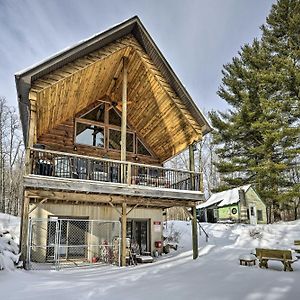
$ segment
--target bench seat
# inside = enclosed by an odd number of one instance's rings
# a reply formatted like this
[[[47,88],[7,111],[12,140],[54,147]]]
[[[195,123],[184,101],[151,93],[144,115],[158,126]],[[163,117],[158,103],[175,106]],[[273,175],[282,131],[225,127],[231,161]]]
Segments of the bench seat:
[[[278,261],[282,262],[284,267],[284,271],[293,271],[291,264],[297,260],[297,259],[293,258],[292,253],[290,250],[270,249],[256,248],[256,256],[259,260],[259,264],[260,268],[268,268],[268,260],[271,260]]]

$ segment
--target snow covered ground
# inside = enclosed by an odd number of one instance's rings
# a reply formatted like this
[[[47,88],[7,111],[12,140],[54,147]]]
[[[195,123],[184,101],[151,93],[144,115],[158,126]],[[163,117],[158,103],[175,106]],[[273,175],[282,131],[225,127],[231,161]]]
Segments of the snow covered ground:
[[[294,272],[282,272],[282,264],[271,261],[267,270],[256,267],[247,267],[239,265],[238,257],[242,254],[247,254],[256,247],[260,246],[264,247],[291,248],[294,239],[300,239],[300,221],[261,226],[214,224],[202,224],[210,236],[209,243],[205,242],[204,234],[201,235],[199,245],[199,257],[196,261],[192,259],[191,244],[191,225],[187,222],[174,221],[168,223],[168,229],[179,233],[179,250],[159,258],[155,263],[122,268],[109,266],[85,269],[67,269],[59,271],[26,271],[22,270],[10,271],[0,271],[0,299],[52,299],[62,299],[66,300],[83,299],[141,299],[145,300],[152,299],[212,299],[233,300],[238,299],[255,300],[300,299],[300,261],[293,263]]]

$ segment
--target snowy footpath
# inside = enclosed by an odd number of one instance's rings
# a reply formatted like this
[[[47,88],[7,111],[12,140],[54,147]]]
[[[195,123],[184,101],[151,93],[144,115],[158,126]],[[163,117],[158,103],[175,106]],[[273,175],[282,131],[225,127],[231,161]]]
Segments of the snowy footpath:
[[[239,265],[238,257],[242,254],[247,254],[257,247],[290,248],[295,238],[300,240],[300,221],[261,226],[214,224],[202,224],[211,237],[206,244],[203,233],[199,241],[199,257],[196,261],[192,259],[191,244],[191,227],[189,222],[168,222],[168,228],[180,233],[179,242],[179,249],[159,258],[155,263],[121,268],[110,266],[81,269],[68,269],[57,271],[26,271],[22,270],[10,271],[0,271],[0,300],[15,299],[51,300],[56,299],[70,300],[81,299],[129,299],[157,300],[164,299],[187,299],[258,300],[275,300],[279,299],[292,300],[300,300],[300,260],[293,264],[294,272],[284,272],[281,263],[269,262],[269,269],[261,269],[257,266],[247,267]]]

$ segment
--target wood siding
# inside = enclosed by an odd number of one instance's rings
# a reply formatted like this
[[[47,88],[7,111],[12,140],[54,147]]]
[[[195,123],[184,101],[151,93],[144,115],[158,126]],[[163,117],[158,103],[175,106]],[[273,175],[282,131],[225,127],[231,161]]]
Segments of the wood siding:
[[[122,85],[122,76],[120,76],[120,65],[123,57],[128,57],[128,121],[146,142],[157,157],[163,161],[182,151],[194,141],[198,141],[202,136],[202,124],[198,124],[146,53],[132,35],[128,36],[116,41],[97,51],[75,61],[33,82],[31,92],[37,99],[37,133],[39,140],[48,140],[47,144],[57,148],[57,137],[62,137],[64,144],[71,150],[72,145],[71,141],[72,121],[76,114],[96,101],[106,96],[121,103]],[[90,151],[85,148],[81,151]]]

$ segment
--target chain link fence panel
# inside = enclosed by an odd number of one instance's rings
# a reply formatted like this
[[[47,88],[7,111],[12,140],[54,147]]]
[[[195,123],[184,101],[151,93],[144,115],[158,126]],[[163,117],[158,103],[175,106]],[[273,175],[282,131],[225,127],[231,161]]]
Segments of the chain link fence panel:
[[[99,265],[120,265],[121,225],[119,221],[103,220],[90,220],[86,218],[76,218],[56,217],[52,216],[47,219],[29,219],[27,250],[27,268],[32,269],[58,269],[69,267]]]

